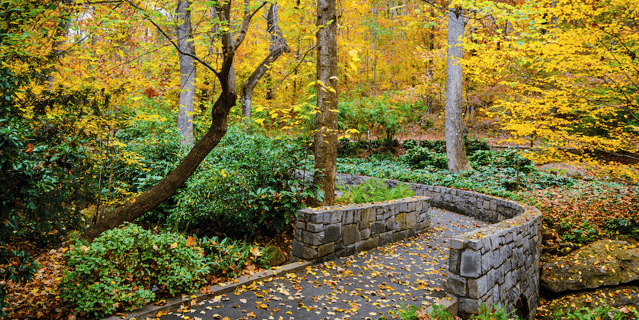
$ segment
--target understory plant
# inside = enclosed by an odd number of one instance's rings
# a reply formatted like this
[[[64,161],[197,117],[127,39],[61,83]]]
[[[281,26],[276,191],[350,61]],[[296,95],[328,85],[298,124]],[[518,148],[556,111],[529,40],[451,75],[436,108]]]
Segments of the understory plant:
[[[421,309],[412,305],[407,306],[402,303],[396,310],[389,311],[389,315],[391,319],[410,320],[457,320],[462,318],[452,315],[442,306],[438,304],[433,305],[431,309],[424,306]],[[514,311],[506,312],[504,308],[482,304],[479,309],[479,313],[475,315],[472,315],[470,319],[483,320],[519,320],[518,316],[514,314]],[[381,317],[380,320],[386,320],[386,317]]]
[[[68,262],[59,286],[61,297],[76,305],[76,310],[90,317],[102,318],[121,310],[129,311],[143,306],[156,298],[156,294],[160,294],[173,296],[180,293],[193,291],[206,281],[204,276],[209,273],[210,268],[201,248],[195,246],[195,240],[188,241],[184,236],[174,233],[156,233],[127,222],[120,227],[106,231],[90,244],[81,242],[73,246],[66,254]]]
[[[320,196],[319,189],[315,185],[299,180],[294,170],[302,168],[306,157],[302,149],[292,141],[285,139],[274,139],[259,133],[249,134],[240,127],[231,127],[222,141],[201,164],[198,170],[187,182],[174,198],[176,203],[166,223],[173,228],[204,235],[219,231],[229,236],[252,238],[258,235],[271,235],[292,230],[293,223],[298,210],[305,206],[306,199]]]
[[[388,188],[382,179],[370,179],[357,186],[349,187],[343,187],[336,185],[341,192],[344,194],[336,200],[338,203],[351,204],[357,204],[361,203],[385,201],[389,200],[405,198],[414,196],[415,192],[406,185],[400,184],[394,188]]]
[[[634,308],[623,307],[619,308],[614,308],[607,306],[603,306],[595,309],[586,308],[586,307],[574,311],[558,312],[552,316],[558,319],[573,320],[602,320],[606,319],[611,320],[634,320],[639,319],[639,312]]]

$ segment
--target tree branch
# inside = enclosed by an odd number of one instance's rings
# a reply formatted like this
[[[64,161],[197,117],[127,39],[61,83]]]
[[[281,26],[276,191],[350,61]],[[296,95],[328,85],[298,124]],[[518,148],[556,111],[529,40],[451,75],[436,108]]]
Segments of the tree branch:
[[[233,43],[233,47],[236,48],[243,42],[247,33],[250,22],[254,15],[264,7],[268,2],[262,2],[262,4],[252,12],[249,11],[250,0],[246,0],[245,3],[246,7],[241,29],[236,39]]]
[[[219,79],[220,73],[213,67],[195,55],[182,51],[179,47],[161,27],[153,21],[153,20],[145,11],[135,4],[130,0],[123,0],[134,8],[142,13],[145,18],[152,24],[153,24],[158,31],[163,35],[180,54],[185,55],[191,57],[199,63],[201,64],[218,76]]]

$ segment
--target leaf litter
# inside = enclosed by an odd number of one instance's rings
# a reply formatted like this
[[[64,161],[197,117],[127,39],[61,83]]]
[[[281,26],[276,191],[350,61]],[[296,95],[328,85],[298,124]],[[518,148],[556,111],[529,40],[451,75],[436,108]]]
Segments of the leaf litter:
[[[336,260],[308,267],[302,271],[272,277],[236,288],[235,292],[226,294],[192,305],[187,305],[160,318],[164,319],[270,319],[375,319],[403,304],[411,304],[426,307],[445,295],[445,283],[447,275],[448,237],[488,225],[480,221],[442,210],[436,210],[430,229],[416,237]]]

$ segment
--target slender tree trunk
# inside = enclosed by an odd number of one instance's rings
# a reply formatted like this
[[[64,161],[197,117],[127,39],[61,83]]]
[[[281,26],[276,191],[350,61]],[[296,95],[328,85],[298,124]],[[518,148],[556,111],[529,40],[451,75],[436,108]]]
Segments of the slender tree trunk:
[[[273,3],[270,7],[267,14],[267,32],[270,36],[269,54],[260,64],[243,84],[242,88],[240,101],[242,106],[242,113],[246,120],[250,119],[251,115],[251,99],[254,88],[267,71],[272,63],[278,59],[283,53],[288,51],[289,47],[281,31],[278,26],[278,8],[276,3]]]
[[[445,113],[446,140],[448,167],[450,171],[455,172],[466,170],[472,170],[465,151],[464,140],[464,127],[462,113],[462,102],[463,72],[461,62],[463,57],[461,40],[464,33],[464,22],[463,9],[459,8],[449,8],[449,15],[448,24],[447,75],[446,90]]]
[[[337,29],[336,4],[335,0],[317,0],[317,22],[318,30],[316,35],[317,39],[317,111],[315,122],[315,167],[316,171],[314,180],[319,183],[324,193],[324,199],[321,205],[334,205],[334,195],[337,147],[337,114],[338,96],[337,91],[338,87],[337,74]]]
[[[190,0],[178,0],[178,4],[176,12],[179,18],[182,22],[177,27],[176,33],[177,37],[177,43],[183,53],[178,53],[179,57],[180,71],[181,77],[180,81],[181,87],[179,103],[178,127],[182,135],[181,144],[186,147],[192,147],[194,142],[193,131],[193,121],[196,74],[196,69],[193,57],[195,53],[191,28]]]
[[[229,32],[223,32],[221,36],[223,59],[220,69],[216,70],[203,60],[193,56],[201,64],[215,73],[220,83],[221,93],[211,109],[211,124],[207,132],[194,146],[178,166],[163,179],[150,189],[139,196],[114,209],[83,233],[82,238],[91,241],[105,231],[115,227],[126,221],[132,221],[144,214],[156,208],[164,201],[173,195],[195,171],[212,149],[216,147],[227,131],[228,125],[228,114],[237,101],[237,95],[233,86],[231,74],[233,61],[236,49],[241,45],[245,38],[251,19],[257,11],[261,10],[265,3],[251,12],[247,1],[242,26],[235,41]],[[222,21],[229,21],[231,6],[230,2],[222,2],[217,9],[223,18]],[[154,23],[155,27],[177,48],[180,53],[184,53],[176,43],[170,39],[166,32]],[[130,5],[140,10],[132,1],[124,0]]]

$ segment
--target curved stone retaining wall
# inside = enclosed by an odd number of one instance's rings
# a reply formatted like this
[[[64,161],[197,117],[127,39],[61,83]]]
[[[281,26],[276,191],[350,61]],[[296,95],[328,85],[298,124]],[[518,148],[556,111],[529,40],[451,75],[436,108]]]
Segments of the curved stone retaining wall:
[[[296,223],[296,229],[291,261],[297,261],[301,259],[325,261],[367,250],[413,236],[418,232],[430,226],[430,198],[421,196],[390,201],[355,205],[324,207],[316,209],[308,208],[299,211]]]
[[[448,294],[458,298],[458,309],[461,316],[477,313],[481,304],[495,305],[506,308],[507,312],[514,311],[522,318],[533,319],[539,303],[539,263],[541,244],[541,230],[542,214],[538,209],[516,202],[473,192],[435,186],[405,183],[394,180],[384,180],[388,188],[401,184],[408,185],[416,192],[416,196],[430,197],[430,205],[475,218],[493,224],[489,226],[459,235],[450,240],[447,288]],[[338,184],[351,186],[360,184],[371,177],[337,174],[336,180]],[[306,209],[299,212],[304,219],[310,221],[313,210]],[[298,229],[308,227],[302,223]],[[299,171],[300,176],[309,176]],[[299,241],[296,233],[295,245]]]

